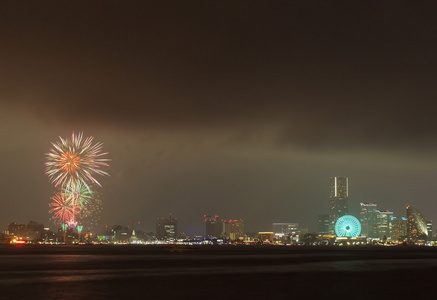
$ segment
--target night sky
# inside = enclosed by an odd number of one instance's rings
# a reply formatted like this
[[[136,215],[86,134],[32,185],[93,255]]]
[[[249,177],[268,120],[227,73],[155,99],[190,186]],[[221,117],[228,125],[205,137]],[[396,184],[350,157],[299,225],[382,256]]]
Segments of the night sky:
[[[34,220],[53,228],[48,208],[54,189],[45,173],[45,154],[59,137],[69,137],[74,130],[102,142],[111,159],[110,177],[101,178],[104,204],[101,225],[131,225],[139,221],[138,229],[154,232],[156,218],[172,214],[179,219],[181,231],[191,234],[202,234],[203,214],[218,214],[220,218],[245,220],[246,232],[269,231],[273,222],[296,222],[314,232],[318,215],[329,213],[329,176],[348,176],[351,211],[355,216],[360,202],[375,202],[380,209],[393,211],[395,216],[405,216],[405,205],[411,205],[422,211],[427,219],[437,219],[437,40],[437,7],[434,1],[87,1],[14,1],[0,3],[0,229],[5,230],[10,221],[25,223]]]

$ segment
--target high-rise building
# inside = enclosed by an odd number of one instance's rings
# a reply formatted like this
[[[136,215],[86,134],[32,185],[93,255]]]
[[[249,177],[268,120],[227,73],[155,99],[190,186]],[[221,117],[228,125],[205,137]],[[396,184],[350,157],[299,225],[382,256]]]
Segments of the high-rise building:
[[[223,226],[222,221],[218,219],[218,215],[211,216],[209,215],[204,215],[205,227],[205,237],[210,238],[218,238],[222,236],[223,230]]]
[[[329,234],[335,234],[335,223],[338,218],[349,213],[348,198],[348,177],[330,177],[330,201],[329,224]]]
[[[372,238],[376,236],[376,229],[375,225],[377,212],[378,212],[377,208],[377,204],[373,203],[360,203],[360,213],[361,233],[362,235],[368,237]]]
[[[10,223],[8,226],[8,233],[9,235],[22,238],[28,241],[33,241],[35,242],[44,239],[46,232],[44,225],[34,221],[29,221],[28,225],[22,224],[18,224],[14,222]]]
[[[26,225],[24,224],[18,224],[14,222],[11,222],[8,226],[8,231],[10,235],[15,236],[22,236],[25,234],[26,230]]]
[[[431,241],[433,237],[432,226],[432,220],[428,220],[426,221],[427,223],[428,239],[428,241]]]
[[[223,228],[224,236],[228,238],[232,241],[235,241],[240,239],[244,237],[244,221],[241,219],[237,220],[222,220],[223,224]]]
[[[377,204],[373,203],[360,203],[361,210],[360,211],[360,220],[362,231],[362,235],[374,239],[379,239],[390,238],[392,234],[392,226],[393,212],[387,211],[381,211],[377,209]]]
[[[160,240],[175,240],[177,236],[178,230],[178,220],[177,218],[173,218],[171,214],[170,213],[169,218],[157,218],[156,227],[156,238]]]
[[[32,240],[35,241],[43,239],[46,233],[45,228],[44,230],[44,225],[40,223],[34,221],[30,221],[27,226],[27,234],[28,240]]]
[[[428,232],[426,220],[422,213],[415,208],[410,206],[406,206],[407,214],[407,239],[414,243],[424,243],[428,238]]]
[[[317,227],[318,229],[318,233],[322,235],[326,235],[329,234],[329,214],[318,215]]]
[[[393,212],[387,211],[379,211],[378,209],[376,216],[376,220],[375,224],[376,230],[376,236],[374,236],[374,238],[385,239],[391,238],[392,232],[392,225],[391,220],[393,216]]]
[[[394,241],[403,241],[406,237],[406,224],[407,219],[404,217],[391,217],[392,230],[391,239]]]

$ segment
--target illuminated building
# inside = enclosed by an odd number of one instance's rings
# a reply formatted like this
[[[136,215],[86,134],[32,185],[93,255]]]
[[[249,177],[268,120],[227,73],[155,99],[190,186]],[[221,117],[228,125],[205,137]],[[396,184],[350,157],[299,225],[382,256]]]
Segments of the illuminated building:
[[[300,228],[298,227],[298,223],[273,223],[273,228],[272,232],[274,233],[274,239],[275,241],[288,244],[299,240],[299,237],[303,234],[307,233],[309,231],[305,228]]]
[[[406,225],[407,232],[407,239],[412,242],[417,243],[424,243],[428,238],[428,232],[426,220],[421,212],[410,206],[406,206],[407,214],[407,227]]]
[[[30,221],[27,226],[26,238],[29,240],[36,241],[43,240],[45,236],[46,232],[45,228],[44,230],[44,225],[34,221]]]
[[[329,223],[329,234],[334,234],[335,230],[335,224],[338,218],[349,213],[348,202],[348,177],[330,177],[330,200]]]
[[[159,240],[175,240],[178,232],[178,220],[177,218],[173,218],[171,214],[170,213],[169,218],[157,218],[156,227],[156,238]]]
[[[276,234],[296,234],[296,233],[298,230],[298,223],[273,223],[273,233]]]
[[[205,228],[205,236],[208,238],[218,238],[222,236],[223,230],[223,226],[222,221],[218,219],[218,215],[213,216],[205,215],[204,214]]]
[[[272,243],[274,239],[274,233],[272,232],[258,232],[258,237],[259,241],[266,243],[264,242]]]
[[[113,235],[112,240],[116,241],[117,242],[125,242],[127,243],[130,239],[132,235],[132,230],[127,226],[115,225],[112,230],[113,231]]]
[[[406,237],[407,233],[406,232],[406,224],[407,219],[404,217],[391,217],[391,220],[390,220],[392,228],[391,239],[397,241],[403,241]]]
[[[329,215],[325,214],[324,215],[320,215],[319,214],[317,223],[318,233],[322,235],[325,235],[329,234]]]
[[[10,223],[8,226],[8,232],[10,236],[21,237],[25,240],[35,242],[44,240],[46,236],[47,232],[47,230],[45,230],[44,225],[34,221],[29,221],[28,225],[22,224],[18,224],[14,222]]]
[[[229,238],[232,241],[241,240],[244,236],[244,222],[241,218],[240,220],[222,220],[223,224],[223,230],[225,237]]]
[[[360,221],[362,228],[362,235],[374,239],[379,239],[390,238],[392,234],[392,224],[393,212],[387,211],[381,211],[377,209],[377,204],[373,203],[360,203],[361,210],[360,211]]]
[[[362,229],[362,235],[368,237],[372,238],[376,237],[376,222],[377,216],[376,216],[378,211],[377,208],[377,204],[371,203],[360,203],[360,221]]]
[[[8,227],[9,235],[14,236],[21,236],[25,235],[26,229],[26,225],[24,224],[18,224],[14,222],[13,222],[8,225]]]
[[[427,220],[426,223],[427,223],[428,239],[430,241],[431,241],[433,237],[432,226],[432,220]]]
[[[392,233],[392,228],[391,219],[393,216],[393,212],[387,211],[377,211],[376,218],[376,235],[374,238],[384,239],[385,238],[390,238]]]

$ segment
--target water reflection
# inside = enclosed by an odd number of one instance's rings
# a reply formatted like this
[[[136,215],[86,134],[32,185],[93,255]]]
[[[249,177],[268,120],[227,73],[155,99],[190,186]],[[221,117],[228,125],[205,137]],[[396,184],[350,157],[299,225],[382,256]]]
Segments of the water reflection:
[[[306,253],[237,255],[227,255],[213,254],[203,255],[157,254],[128,255],[52,254],[0,255],[0,283],[6,299],[12,298],[13,294],[19,292],[15,299],[77,299],[119,299],[126,295],[134,295],[138,298],[143,298],[143,290],[147,289],[147,298],[156,299],[163,293],[170,297],[169,287],[177,286],[178,294],[196,296],[191,285],[204,290],[209,286],[213,290],[225,286],[253,288],[265,283],[281,286],[295,280],[301,280],[303,285],[314,280],[323,285],[328,277],[355,278],[361,276],[367,278],[370,273],[374,276],[380,272],[386,278],[386,271],[400,270],[409,272],[411,270],[421,272],[430,269],[437,270],[437,258],[371,259],[366,256],[332,253]],[[334,290],[335,286],[324,287]]]

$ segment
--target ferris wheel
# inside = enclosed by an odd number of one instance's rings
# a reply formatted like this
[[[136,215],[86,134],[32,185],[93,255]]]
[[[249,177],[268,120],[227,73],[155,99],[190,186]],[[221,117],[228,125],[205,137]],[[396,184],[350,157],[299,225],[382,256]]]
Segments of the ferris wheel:
[[[361,225],[359,220],[355,217],[351,215],[345,215],[341,217],[340,217],[335,224],[335,232],[338,237],[354,237],[358,236],[361,232]]]

